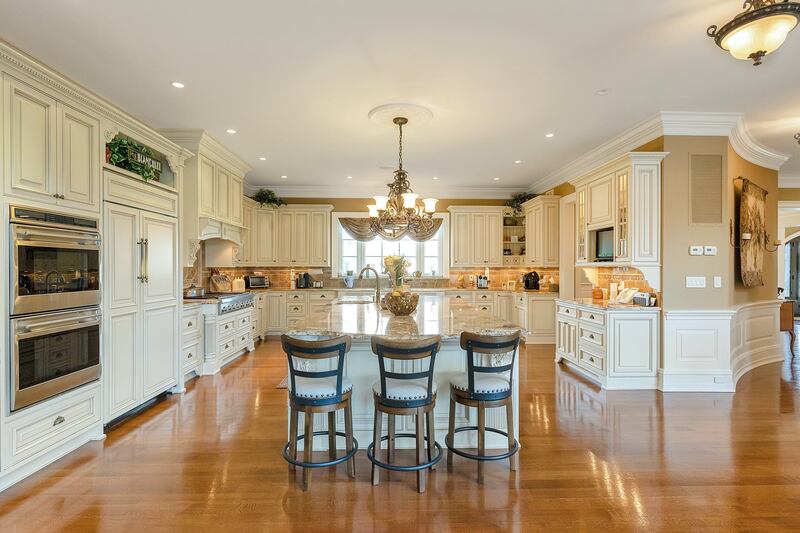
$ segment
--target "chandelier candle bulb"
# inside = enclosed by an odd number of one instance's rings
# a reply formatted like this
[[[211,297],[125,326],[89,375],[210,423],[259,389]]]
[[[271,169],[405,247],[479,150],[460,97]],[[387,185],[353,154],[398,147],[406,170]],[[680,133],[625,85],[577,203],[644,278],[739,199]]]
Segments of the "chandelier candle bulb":
[[[434,213],[436,209],[436,204],[438,203],[438,199],[434,198],[426,198],[422,200],[422,201],[424,205],[425,212],[430,213]]]
[[[378,209],[377,205],[373,204],[371,204],[367,206],[369,213],[369,217],[377,217],[378,215]]]
[[[404,193],[400,196],[402,196],[404,203],[404,208],[409,209],[415,209],[416,205],[416,201],[419,195],[415,193]]]
[[[378,210],[386,210],[387,205],[389,198],[385,196],[375,196],[374,198],[377,211]]]

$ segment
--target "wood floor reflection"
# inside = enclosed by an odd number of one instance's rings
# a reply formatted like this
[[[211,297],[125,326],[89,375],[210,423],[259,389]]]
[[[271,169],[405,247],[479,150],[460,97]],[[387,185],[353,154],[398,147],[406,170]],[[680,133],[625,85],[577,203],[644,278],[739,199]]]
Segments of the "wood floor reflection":
[[[383,473],[380,486],[371,487],[367,457],[359,451],[356,482],[348,481],[345,469],[315,471],[310,491],[303,494],[280,455],[286,432],[285,390],[274,389],[285,373],[285,363],[277,341],[271,340],[218,375],[191,381],[185,395],[173,397],[109,433],[107,441],[89,444],[0,495],[0,531],[251,531],[324,531],[465,530],[526,531],[552,529],[729,530],[797,529],[800,525],[800,422],[798,415],[800,361],[763,367],[743,377],[736,394],[662,394],[654,392],[604,392],[572,373],[553,365],[553,347],[530,347],[521,358],[520,424],[522,445],[519,472],[510,473],[506,463],[487,465],[485,486],[476,486],[474,463],[459,459],[450,475],[443,466],[429,477],[427,493],[417,495],[414,475]]]

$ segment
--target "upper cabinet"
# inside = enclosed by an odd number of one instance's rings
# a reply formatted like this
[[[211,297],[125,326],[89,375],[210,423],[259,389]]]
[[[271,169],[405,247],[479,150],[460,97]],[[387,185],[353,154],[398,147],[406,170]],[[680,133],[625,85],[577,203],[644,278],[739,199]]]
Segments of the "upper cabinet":
[[[448,208],[452,219],[451,244],[451,267],[480,267],[503,266],[503,215],[505,208],[501,206],[452,206]]]
[[[661,163],[666,154],[661,152],[631,152],[572,182],[576,187],[576,264],[592,263],[596,254],[597,240],[596,229],[613,229],[613,264],[635,266],[645,274],[654,289],[658,284],[659,275],[645,269],[652,267],[660,268],[661,184]]]
[[[5,194],[11,196],[23,198],[39,202],[95,212],[100,211],[100,170],[101,160],[100,137],[100,123],[97,119],[57,99],[4,73],[3,78],[3,106],[4,155]]]
[[[559,263],[559,205],[560,197],[552,195],[540,195],[522,205],[525,213],[526,259],[526,264],[533,267],[557,267]]]

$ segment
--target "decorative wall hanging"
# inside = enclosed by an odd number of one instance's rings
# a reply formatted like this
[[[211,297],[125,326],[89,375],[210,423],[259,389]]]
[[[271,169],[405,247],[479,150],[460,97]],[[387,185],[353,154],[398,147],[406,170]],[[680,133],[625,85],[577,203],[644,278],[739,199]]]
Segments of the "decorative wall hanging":
[[[767,249],[768,235],[766,228],[765,202],[768,192],[745,178],[740,178],[743,183],[740,204],[740,254],[741,276],[742,282],[745,287],[752,287],[763,286],[763,261],[764,253]]]
[[[106,162],[115,166],[139,175],[146,181],[160,181],[162,170],[161,156],[148,147],[123,135],[118,134],[106,144]]]

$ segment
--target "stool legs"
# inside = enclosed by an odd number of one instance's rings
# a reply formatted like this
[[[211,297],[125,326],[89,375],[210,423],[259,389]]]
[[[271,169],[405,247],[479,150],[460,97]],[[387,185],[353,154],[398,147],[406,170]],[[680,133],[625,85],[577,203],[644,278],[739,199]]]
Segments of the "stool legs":
[[[448,440],[454,444],[455,426],[455,416],[456,404],[455,400],[451,396],[450,401],[449,419],[448,434]],[[448,471],[452,471],[453,461],[453,453],[448,446],[447,457],[447,463]]]
[[[290,410],[290,446],[289,453],[292,458],[296,460],[297,458],[297,440],[298,422],[299,412],[293,406]],[[292,471],[296,470],[295,465],[289,463],[289,469]]]
[[[415,417],[416,423],[416,452],[417,464],[422,464],[424,461],[423,456],[425,448],[424,433],[424,421],[425,415],[421,409],[417,409]],[[417,487],[419,493],[424,493],[426,488],[426,479],[427,473],[425,469],[417,470]]]
[[[427,456],[429,462],[432,461],[434,453],[436,440],[435,438],[434,415],[433,410],[429,410],[426,415],[427,430],[428,444],[428,452]],[[431,470],[435,470],[435,465],[430,467]]]
[[[329,459],[335,459],[336,455],[336,433],[335,435],[336,428],[335,411],[328,412],[328,441]]]
[[[373,443],[373,453],[375,457],[380,457],[382,428],[382,414],[377,408],[375,409]],[[377,466],[373,462],[372,467],[372,485],[378,485],[379,481],[379,471]]]
[[[304,415],[304,463],[312,463],[313,439],[313,414],[307,411]],[[309,483],[311,479],[311,468],[305,467],[303,469],[303,491],[308,490]]]
[[[396,419],[395,415],[388,414],[388,430],[387,453],[387,463],[391,463],[394,461],[395,453],[395,429]]]
[[[485,403],[479,400],[477,410],[478,408],[478,455],[482,456],[485,455]],[[481,485],[484,481],[484,461],[477,461],[477,482]]]
[[[506,406],[507,427],[508,439],[508,448],[510,452],[515,447],[514,429],[513,399],[510,398]],[[518,462],[518,452],[509,457],[509,465],[511,471],[516,471]]]
[[[345,423],[346,445],[346,450],[348,454],[353,450],[353,434],[352,411],[351,401],[350,403],[349,399],[345,407]],[[348,476],[355,479],[355,455],[348,462]]]

